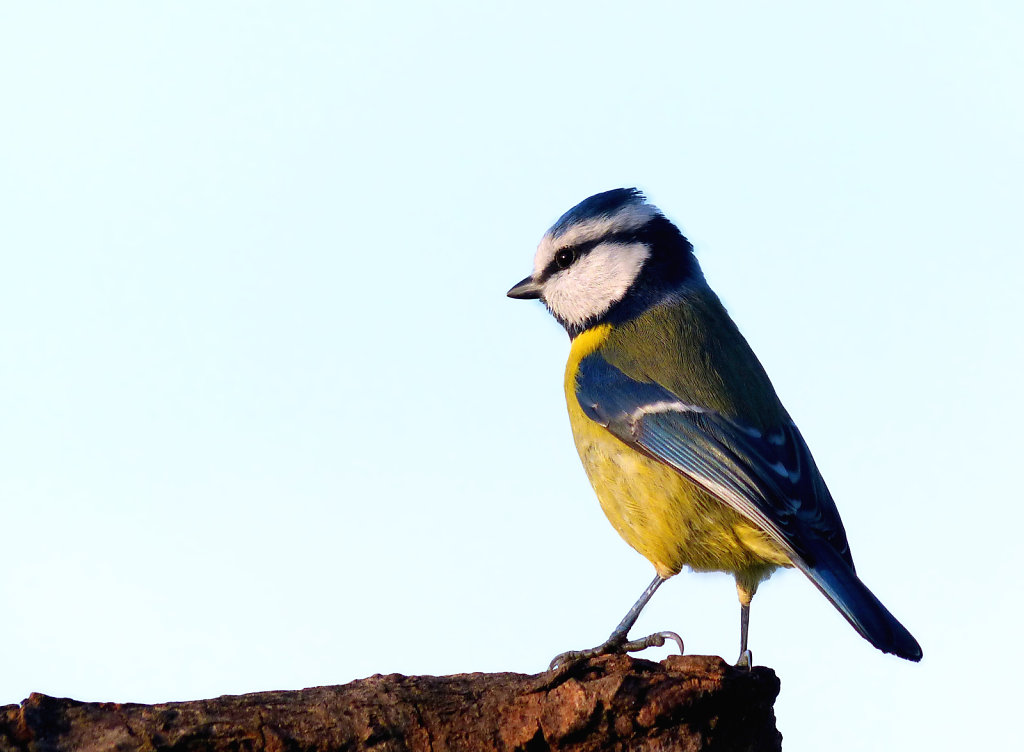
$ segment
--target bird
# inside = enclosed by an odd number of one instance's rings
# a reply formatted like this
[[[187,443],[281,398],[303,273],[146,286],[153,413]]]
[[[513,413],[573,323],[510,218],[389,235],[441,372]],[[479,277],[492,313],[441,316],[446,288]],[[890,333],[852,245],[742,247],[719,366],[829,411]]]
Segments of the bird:
[[[506,292],[511,299],[541,300],[572,340],[563,381],[571,429],[579,456],[606,517],[622,538],[654,566],[656,577],[604,643],[594,648],[563,652],[550,663],[552,668],[564,667],[596,655],[636,651],[674,639],[682,649],[682,640],[675,632],[660,632],[633,641],[627,635],[658,586],[685,568],[698,572],[719,571],[733,574],[740,603],[740,666],[750,668],[754,660],[748,645],[750,603],[760,584],[779,568],[794,567],[802,571],[862,637],[880,650],[914,662],[923,658],[920,644],[858,577],[839,512],[801,434],[781,402],[764,368],[704,276],[690,242],[676,226],[636,188],[619,188],[590,196],[563,214],[543,236],[536,251],[532,273]]]

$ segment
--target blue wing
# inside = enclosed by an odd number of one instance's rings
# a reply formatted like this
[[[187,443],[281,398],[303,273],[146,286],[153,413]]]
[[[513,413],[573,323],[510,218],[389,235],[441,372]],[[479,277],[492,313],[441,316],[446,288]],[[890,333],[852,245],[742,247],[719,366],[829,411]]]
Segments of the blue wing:
[[[846,536],[836,506],[799,431],[791,421],[765,431],[689,402],[660,384],[632,379],[595,352],[580,362],[575,394],[584,413],[626,443],[675,469],[766,531],[862,635],[882,650],[918,661],[922,652],[911,634],[894,618],[856,576]]]
[[[850,567],[854,566],[838,511],[796,426],[789,422],[765,432],[705,408],[687,402],[659,384],[634,380],[607,362],[598,352],[581,361],[577,382],[577,398],[587,417],[605,426],[620,439],[670,465],[769,533],[788,553],[813,565],[815,547],[807,538],[808,534],[827,543]]]

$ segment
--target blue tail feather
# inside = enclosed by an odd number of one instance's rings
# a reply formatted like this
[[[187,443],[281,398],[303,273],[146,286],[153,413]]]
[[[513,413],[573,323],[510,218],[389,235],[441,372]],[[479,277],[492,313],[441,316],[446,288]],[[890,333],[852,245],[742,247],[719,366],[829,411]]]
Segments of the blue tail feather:
[[[803,564],[800,568],[864,638],[881,651],[912,661],[920,661],[923,654],[920,645],[907,629],[896,619],[858,577],[852,567],[832,551],[818,551],[814,565]]]

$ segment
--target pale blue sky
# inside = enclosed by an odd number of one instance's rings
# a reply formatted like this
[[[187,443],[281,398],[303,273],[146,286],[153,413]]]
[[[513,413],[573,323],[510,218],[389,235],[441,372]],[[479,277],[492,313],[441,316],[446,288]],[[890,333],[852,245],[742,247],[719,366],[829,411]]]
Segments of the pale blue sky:
[[[0,705],[37,691],[87,700],[151,702],[340,683],[378,672],[540,671],[555,653],[602,641],[653,575],[605,522],[571,445],[560,382],[568,341],[539,305],[506,300],[504,291],[528,272],[538,237],[564,210],[593,192],[637,184],[694,240],[705,272],[754,346],[809,443],[840,507],[862,577],[921,640],[926,659],[914,666],[871,649],[799,573],[782,573],[763,586],[752,606],[753,657],[782,676],[777,718],[788,750],[834,750],[989,747],[1006,740],[1022,698],[1013,672],[1020,619],[1021,502],[1015,479],[1021,444],[1021,208],[1024,191],[1021,5],[1009,2],[723,3],[42,3],[0,5],[0,249],[0,515]],[[637,629],[680,631],[690,651],[736,657],[738,609],[729,577],[683,573],[657,593]]]

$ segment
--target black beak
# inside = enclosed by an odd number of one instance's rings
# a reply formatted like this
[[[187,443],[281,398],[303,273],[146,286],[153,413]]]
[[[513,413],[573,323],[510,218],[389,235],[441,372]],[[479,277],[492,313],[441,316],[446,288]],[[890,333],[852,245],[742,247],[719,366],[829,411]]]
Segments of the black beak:
[[[524,279],[511,288],[507,293],[508,298],[521,299],[540,299],[541,286],[536,283],[531,276]]]

